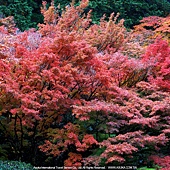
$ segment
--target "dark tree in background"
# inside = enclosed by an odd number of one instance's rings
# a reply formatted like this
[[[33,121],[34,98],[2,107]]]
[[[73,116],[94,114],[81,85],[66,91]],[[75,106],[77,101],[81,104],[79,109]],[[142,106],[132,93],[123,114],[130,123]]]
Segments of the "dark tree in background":
[[[89,4],[89,8],[93,9],[93,21],[95,22],[97,21],[98,22],[100,17],[104,14],[106,14],[106,16],[108,16],[113,12],[118,13],[119,11],[120,15],[120,20],[121,18],[125,19],[125,25],[127,28],[131,28],[135,25],[139,23],[139,22],[143,17],[152,16],[166,16],[169,14],[170,8],[170,3],[166,0],[99,0],[101,1],[95,0],[91,0]]]
[[[31,27],[35,27],[36,25],[35,21],[34,23],[33,13],[33,9],[34,5],[36,8],[36,3],[32,0],[5,0],[7,1],[0,0],[0,13],[1,17],[14,16],[15,22],[18,28],[20,28],[21,31],[25,30]]]

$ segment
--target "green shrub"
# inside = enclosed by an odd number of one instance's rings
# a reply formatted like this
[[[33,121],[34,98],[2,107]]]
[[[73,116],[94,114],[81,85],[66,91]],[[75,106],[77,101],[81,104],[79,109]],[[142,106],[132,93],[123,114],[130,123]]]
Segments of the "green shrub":
[[[13,161],[1,161],[0,159],[0,170],[32,170],[33,168],[31,164],[26,164],[25,162]]]

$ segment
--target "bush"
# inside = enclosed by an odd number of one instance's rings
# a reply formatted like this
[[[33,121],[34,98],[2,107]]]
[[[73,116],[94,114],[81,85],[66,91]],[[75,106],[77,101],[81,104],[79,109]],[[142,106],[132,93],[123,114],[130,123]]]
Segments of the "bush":
[[[26,164],[25,162],[13,161],[1,161],[0,159],[0,169],[3,170],[32,170],[33,168],[31,164]]]

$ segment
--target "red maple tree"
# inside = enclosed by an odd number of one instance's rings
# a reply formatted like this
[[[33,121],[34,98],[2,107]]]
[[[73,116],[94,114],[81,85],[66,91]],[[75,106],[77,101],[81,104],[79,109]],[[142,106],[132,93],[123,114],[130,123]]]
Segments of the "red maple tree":
[[[84,0],[76,7],[72,4],[59,16],[53,2],[47,10],[45,2],[43,2],[42,13],[44,16],[44,24],[39,24],[39,28],[37,31],[33,29],[11,35],[5,40],[0,45],[5,51],[0,59],[0,115],[2,118],[0,122],[3,139],[9,143],[10,151],[17,159],[23,161],[27,159],[35,165],[39,163],[36,159],[41,159],[41,152],[48,154],[47,165],[52,157],[54,164],[79,167],[85,165],[92,165],[96,166],[103,163],[104,165],[129,163],[137,158],[136,166],[139,164],[141,154],[145,155],[143,161],[167,144],[168,149],[169,143],[170,125],[169,68],[169,64],[170,48],[167,42],[163,40],[156,41],[141,53],[136,52],[137,48],[131,49],[127,51],[131,37],[123,25],[123,20],[117,23],[116,21],[117,17],[112,14],[108,21],[105,21],[103,17],[99,25],[91,23],[90,15],[91,11],[86,14],[83,10],[88,6],[88,1]],[[8,34],[0,29],[1,36]],[[30,152],[30,157],[24,153],[29,150]]]

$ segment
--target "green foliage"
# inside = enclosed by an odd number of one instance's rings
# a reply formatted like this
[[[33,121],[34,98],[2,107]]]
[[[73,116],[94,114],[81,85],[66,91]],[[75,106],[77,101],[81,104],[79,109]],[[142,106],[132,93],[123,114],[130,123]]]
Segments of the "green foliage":
[[[158,170],[158,167],[156,168],[157,167],[153,168],[143,167],[136,169],[139,170]]]
[[[91,9],[93,10],[92,15],[93,24],[94,23],[99,23],[100,19],[104,14],[108,17],[109,17],[112,12],[119,13],[120,13],[120,15],[119,19],[125,19],[125,27],[130,28],[139,23],[139,22],[143,17],[152,16],[166,16],[169,14],[170,8],[170,3],[166,0],[149,0],[151,1],[145,0],[140,1],[136,0],[90,0],[89,2],[89,6],[87,7],[87,11]],[[55,4],[57,7],[59,3],[60,4],[62,8],[70,3],[72,1],[64,0],[65,1],[58,0],[54,0]],[[75,5],[79,5],[78,1],[75,1]]]
[[[31,0],[32,1],[24,0],[7,0],[6,2],[2,3],[0,3],[1,4],[0,7],[0,14],[2,17],[13,16],[14,16],[15,22],[16,22],[16,26],[22,31],[30,28],[31,27],[35,27],[36,25],[36,23],[32,20],[33,12],[32,14],[33,8],[32,6],[36,4]]]
[[[101,141],[100,142],[109,138],[109,137],[112,138],[110,137],[115,137],[117,135],[113,134],[99,133],[96,135],[95,133],[94,136],[95,138],[99,140],[97,141]]]
[[[6,4],[0,6],[0,8],[1,14],[5,16],[5,17],[10,16],[14,16],[14,17],[17,27],[21,29],[22,31],[29,28],[30,27],[34,25],[34,23],[31,23],[31,19],[32,13],[33,8],[28,5],[28,1],[22,0],[16,0],[10,1],[10,0],[6,2]]]
[[[7,150],[1,147],[3,146],[0,146],[0,147],[0,160],[7,160],[8,156]]]
[[[103,153],[106,148],[104,147],[102,148],[98,148],[94,150],[93,155],[99,156]]]
[[[112,12],[119,13],[120,13],[120,18],[118,19],[125,19],[125,27],[130,28],[137,24],[139,24],[139,22],[143,17],[152,16],[166,16],[169,14],[170,8],[170,3],[166,0],[140,0],[142,1],[134,0],[89,0],[89,5],[86,10],[88,10],[93,9],[92,16],[93,23],[99,23],[100,19],[104,14],[108,17],[109,17]],[[62,9],[63,8],[71,2],[71,0],[67,0],[61,1],[63,0],[54,0],[55,4],[57,7],[59,3]],[[75,0],[75,5],[79,4],[79,0]]]
[[[60,5],[61,8],[65,8],[68,4],[69,6],[71,2],[71,0],[54,0],[55,7],[56,6]]]
[[[33,168],[31,164],[26,164],[25,162],[13,161],[1,161],[0,159],[0,169],[3,170],[32,170]]]
[[[89,8],[92,9],[93,9],[92,18],[93,16],[93,21],[94,23],[99,22],[99,21],[103,14],[107,14],[105,15],[108,16],[113,12],[118,13],[120,13],[120,19],[125,19],[125,25],[128,29],[130,26],[130,28],[139,23],[139,19],[140,21],[143,17],[150,16],[155,16],[153,15],[160,16],[167,16],[170,10],[170,3],[165,0],[153,0],[149,1],[145,0],[140,1],[136,0],[107,0],[109,1],[103,0],[99,0],[101,1],[95,0],[91,0],[89,3]]]

